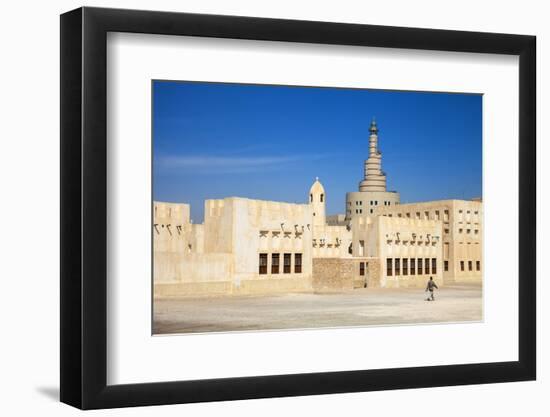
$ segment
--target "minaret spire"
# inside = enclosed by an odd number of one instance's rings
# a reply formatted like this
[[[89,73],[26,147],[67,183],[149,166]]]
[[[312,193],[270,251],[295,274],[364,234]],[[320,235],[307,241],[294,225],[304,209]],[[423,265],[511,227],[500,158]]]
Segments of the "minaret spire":
[[[369,127],[370,136],[369,137],[369,156],[364,165],[364,180],[359,183],[359,191],[377,191],[386,192],[386,177],[381,168],[381,160],[382,156],[378,149],[378,129],[374,116]]]

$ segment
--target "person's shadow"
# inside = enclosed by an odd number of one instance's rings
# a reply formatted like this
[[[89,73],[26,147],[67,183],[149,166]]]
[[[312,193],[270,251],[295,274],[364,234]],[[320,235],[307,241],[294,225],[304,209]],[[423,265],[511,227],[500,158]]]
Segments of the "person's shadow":
[[[57,402],[59,401],[60,393],[59,387],[54,386],[50,386],[48,387],[36,387],[36,391],[49,399]]]

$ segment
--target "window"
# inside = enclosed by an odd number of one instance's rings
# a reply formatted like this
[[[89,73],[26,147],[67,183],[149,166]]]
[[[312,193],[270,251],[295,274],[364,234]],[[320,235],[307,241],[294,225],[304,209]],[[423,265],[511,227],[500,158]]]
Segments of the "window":
[[[470,234],[471,230],[472,229],[467,229],[466,232],[468,234]]]
[[[283,271],[285,274],[291,272],[291,254],[289,253],[285,253],[284,256],[284,266]]]
[[[463,231],[463,229],[461,228],[457,231],[460,233],[464,232]]]
[[[403,216],[401,215],[403,214],[399,213],[396,215],[400,218]]]
[[[449,212],[448,210],[444,210],[444,216],[443,220],[446,222],[450,221],[449,220]]]
[[[259,253],[259,274],[267,274],[267,256],[269,256],[265,253],[261,253],[260,255]]]
[[[423,268],[422,267],[422,258],[418,258],[417,261],[417,273],[418,275],[422,275]]]
[[[392,276],[392,269],[393,271],[392,264],[392,258],[387,258],[387,271],[386,275],[388,276]]]
[[[375,201],[375,205],[378,205],[378,201]]]
[[[439,221],[440,219],[440,214],[439,210],[436,210],[435,213],[435,219]]]
[[[360,262],[359,265],[359,274],[360,276],[364,276],[365,274],[365,264],[364,262]]]
[[[436,258],[432,258],[432,264],[431,266],[432,274],[437,274],[437,263]]]
[[[279,274],[280,254],[276,253],[273,253],[272,256],[271,274]]]
[[[403,258],[402,262],[403,264],[403,275],[408,275],[408,258]]]
[[[444,233],[447,234],[449,233],[449,229],[447,227],[445,230],[444,228]]]
[[[323,202],[324,200],[324,194],[321,194],[320,197],[320,202]]]
[[[373,214],[373,209],[370,209],[370,213]]]
[[[370,205],[372,206],[373,205],[373,201],[370,201]]]
[[[474,234],[478,235],[479,231],[480,230],[476,229],[474,230]]]
[[[416,212],[415,215],[416,219],[420,219],[420,212]]]
[[[310,194],[310,202],[313,202],[313,194]]]
[[[472,261],[468,261],[468,270],[471,271],[473,270],[472,265]]]
[[[463,271],[464,271],[464,261],[460,261],[460,270]]]
[[[430,212],[426,211],[424,213],[424,218],[427,220],[429,220],[429,213]]]
[[[429,275],[430,260],[429,258],[425,258],[424,261],[424,267],[425,271],[424,271],[426,275]]]
[[[410,261],[410,275],[415,275],[416,273],[415,258],[411,258]]]
[[[476,261],[476,271],[480,271],[480,261]]]
[[[400,258],[395,258],[395,275],[398,276],[400,275]]]
[[[449,263],[448,261],[444,261],[444,271],[446,271],[447,273],[448,269]]]
[[[295,259],[294,272],[297,273],[301,273],[302,271],[302,254],[300,253],[296,253],[295,255]]]
[[[406,217],[409,218],[411,217],[411,214],[410,213],[406,213]]]

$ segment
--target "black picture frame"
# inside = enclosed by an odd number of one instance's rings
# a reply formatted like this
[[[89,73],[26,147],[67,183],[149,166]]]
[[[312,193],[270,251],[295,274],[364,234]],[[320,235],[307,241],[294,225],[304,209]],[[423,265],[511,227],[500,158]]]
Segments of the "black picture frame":
[[[536,38],[532,36],[274,19],[96,8],[85,7],[61,15],[61,306],[60,310],[61,332],[61,401],[82,409],[89,409],[277,397],[534,380],[536,376],[536,67]],[[107,172],[106,49],[108,32],[121,32],[344,45],[516,55],[519,59],[519,271],[519,361],[506,362],[280,375],[107,386]]]

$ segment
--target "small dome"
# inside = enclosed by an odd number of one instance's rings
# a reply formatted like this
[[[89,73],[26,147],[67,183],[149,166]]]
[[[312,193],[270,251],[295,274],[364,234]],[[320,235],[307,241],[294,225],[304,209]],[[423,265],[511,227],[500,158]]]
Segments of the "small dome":
[[[325,192],[323,185],[319,182],[319,178],[317,176],[316,179],[310,189],[310,194],[316,194],[314,195],[320,194],[324,194]]]

